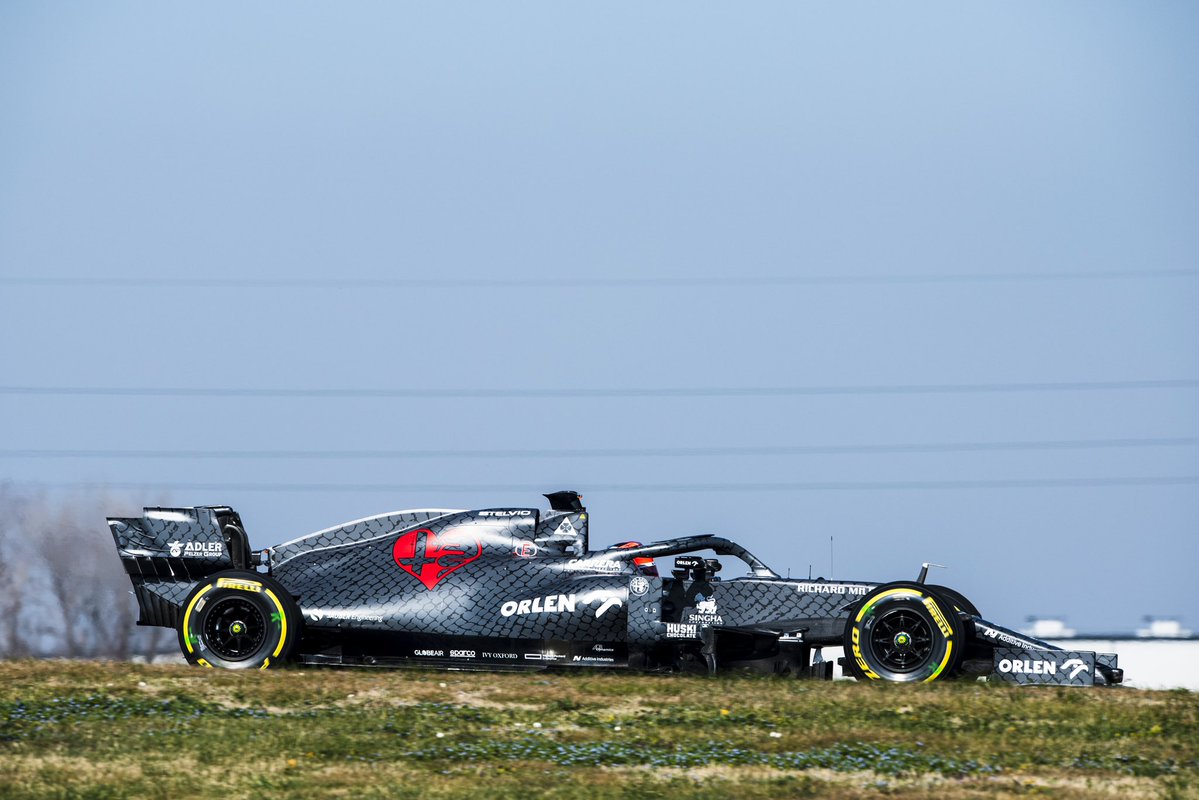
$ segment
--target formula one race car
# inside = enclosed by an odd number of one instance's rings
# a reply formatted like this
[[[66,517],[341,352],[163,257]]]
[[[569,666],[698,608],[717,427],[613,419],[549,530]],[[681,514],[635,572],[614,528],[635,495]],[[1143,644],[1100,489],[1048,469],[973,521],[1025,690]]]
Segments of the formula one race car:
[[[822,647],[844,647],[843,672],[862,680],[931,681],[958,676],[982,676],[1025,684],[1106,685],[1123,681],[1115,655],[1063,650],[982,619],[976,607],[958,591],[925,582],[927,564],[915,581],[874,582],[784,579],[739,544],[714,536],[693,536],[643,545],[632,541],[595,552],[588,547],[588,515],[577,492],[548,493],[551,509],[499,508],[471,511],[432,509],[402,511],[354,521],[260,551],[252,551],[239,515],[229,507],[146,508],[143,517],[107,520],[140,606],[139,625],[175,627],[186,660],[205,667],[262,668],[287,663],[492,669],[587,667],[709,671],[737,669],[805,677],[833,678],[833,662],[822,657]],[[749,575],[721,580],[722,564],[708,553],[743,561]],[[654,559],[675,556],[670,577],[660,577]]]

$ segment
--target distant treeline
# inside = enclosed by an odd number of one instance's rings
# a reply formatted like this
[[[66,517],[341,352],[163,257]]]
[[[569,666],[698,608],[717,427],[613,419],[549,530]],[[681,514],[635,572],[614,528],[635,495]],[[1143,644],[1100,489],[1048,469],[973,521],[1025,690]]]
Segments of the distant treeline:
[[[105,522],[105,516],[140,515],[140,504],[103,492],[67,494],[22,492],[0,483],[0,658],[54,657],[127,659],[174,651],[176,634],[169,629],[136,627],[137,605]]]

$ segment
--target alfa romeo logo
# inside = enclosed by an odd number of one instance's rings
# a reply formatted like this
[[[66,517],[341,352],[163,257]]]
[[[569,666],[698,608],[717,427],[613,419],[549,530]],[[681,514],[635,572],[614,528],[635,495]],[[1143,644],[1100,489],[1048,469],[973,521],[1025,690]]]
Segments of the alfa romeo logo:
[[[481,554],[481,546],[477,537],[455,535],[452,531],[439,536],[427,529],[419,529],[407,533],[398,538],[393,549],[393,557],[398,566],[420,581],[430,591],[450,573],[478,559]]]

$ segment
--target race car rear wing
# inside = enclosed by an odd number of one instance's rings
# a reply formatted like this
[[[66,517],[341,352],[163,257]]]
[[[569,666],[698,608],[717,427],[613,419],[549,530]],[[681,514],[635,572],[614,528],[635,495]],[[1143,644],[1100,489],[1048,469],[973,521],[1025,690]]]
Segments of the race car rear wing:
[[[237,512],[225,506],[186,508],[145,508],[141,518],[108,518],[108,524],[121,561],[132,583],[139,607],[139,625],[174,627],[177,618],[179,602],[196,580],[216,572],[233,568],[253,569],[257,561]]]

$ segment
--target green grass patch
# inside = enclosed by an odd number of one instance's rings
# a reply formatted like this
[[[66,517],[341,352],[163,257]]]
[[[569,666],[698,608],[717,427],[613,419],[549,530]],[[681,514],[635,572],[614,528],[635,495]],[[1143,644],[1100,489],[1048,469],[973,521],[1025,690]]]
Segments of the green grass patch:
[[[307,669],[237,673],[188,668],[70,662],[0,663],[0,797],[27,800],[56,798],[469,797],[505,798],[556,797],[1000,797],[1045,793],[1065,797],[1199,797],[1199,696],[1189,692],[1025,688],[977,683],[913,686],[808,682],[747,676],[717,678],[607,673],[509,674]]]

